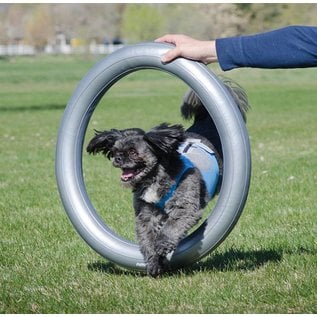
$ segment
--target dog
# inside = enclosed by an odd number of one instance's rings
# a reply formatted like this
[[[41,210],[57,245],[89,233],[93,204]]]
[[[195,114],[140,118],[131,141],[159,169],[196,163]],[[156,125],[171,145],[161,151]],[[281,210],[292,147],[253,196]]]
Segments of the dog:
[[[147,273],[154,277],[159,276],[170,268],[168,259],[191,228],[196,225],[201,218],[205,206],[218,191],[221,185],[223,156],[221,146],[221,141],[213,120],[194,91],[189,89],[184,98],[181,108],[181,113],[185,119],[194,121],[190,128],[185,131],[184,127],[179,124],[171,125],[163,123],[146,132],[138,128],[133,128],[121,130],[113,129],[106,131],[97,131],[87,146],[88,153],[93,154],[101,153],[111,160],[114,167],[122,169],[121,180],[123,185],[132,189],[136,223],[136,234],[140,249],[145,261]],[[222,79],[225,86],[233,97],[245,121],[246,119],[246,112],[249,106],[246,93],[242,88],[230,80]]]

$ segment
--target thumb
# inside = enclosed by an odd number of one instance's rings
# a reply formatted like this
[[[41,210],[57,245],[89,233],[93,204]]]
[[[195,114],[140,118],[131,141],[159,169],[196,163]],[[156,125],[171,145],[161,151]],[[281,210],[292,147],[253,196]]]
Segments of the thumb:
[[[166,63],[170,62],[180,56],[180,52],[178,48],[176,47],[168,51],[161,57],[161,61],[164,63]]]

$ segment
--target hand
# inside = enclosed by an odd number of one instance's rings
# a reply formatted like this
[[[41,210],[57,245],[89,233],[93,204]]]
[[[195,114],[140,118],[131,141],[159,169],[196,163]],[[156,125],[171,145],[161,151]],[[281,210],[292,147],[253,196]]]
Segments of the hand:
[[[178,57],[183,57],[188,59],[200,61],[206,64],[217,61],[217,54],[216,52],[215,41],[203,41],[197,40],[185,35],[177,35],[169,34],[159,38],[154,41],[159,42],[164,42],[173,44],[176,46],[163,55],[161,59],[164,64],[170,62]]]

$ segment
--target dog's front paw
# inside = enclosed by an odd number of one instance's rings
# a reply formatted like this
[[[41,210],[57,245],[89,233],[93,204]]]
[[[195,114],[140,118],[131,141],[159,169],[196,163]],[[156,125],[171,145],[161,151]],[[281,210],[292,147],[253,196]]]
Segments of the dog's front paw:
[[[175,250],[177,245],[177,242],[174,241],[169,237],[163,233],[160,233],[156,241],[155,250],[155,251],[158,255],[163,256],[165,257],[167,254]]]
[[[147,274],[153,277],[157,277],[162,274],[164,273],[165,269],[164,258],[158,255],[153,255],[147,262]]]

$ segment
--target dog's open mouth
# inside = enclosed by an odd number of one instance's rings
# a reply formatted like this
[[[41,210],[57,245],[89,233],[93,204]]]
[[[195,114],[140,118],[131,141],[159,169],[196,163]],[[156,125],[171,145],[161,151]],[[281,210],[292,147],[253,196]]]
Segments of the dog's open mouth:
[[[136,176],[142,172],[143,168],[133,168],[135,169],[129,168],[123,168],[122,171],[121,177],[121,181],[126,182],[132,181]]]

